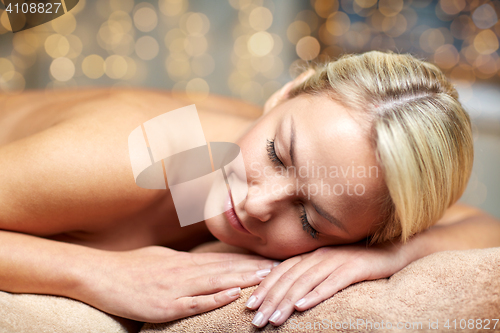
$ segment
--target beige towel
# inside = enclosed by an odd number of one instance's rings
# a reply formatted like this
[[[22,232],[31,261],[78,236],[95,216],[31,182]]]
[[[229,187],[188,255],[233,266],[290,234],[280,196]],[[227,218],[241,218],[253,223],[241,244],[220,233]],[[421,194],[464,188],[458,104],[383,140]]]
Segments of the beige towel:
[[[183,333],[200,332],[323,332],[367,331],[371,329],[378,332],[415,331],[449,332],[462,331],[467,332],[480,331],[479,326],[483,326],[490,320],[489,330],[482,330],[486,332],[500,332],[500,321],[493,330],[494,323],[490,319],[500,319],[500,248],[495,248],[476,250],[439,252],[414,262],[388,279],[362,282],[349,287],[313,308],[302,313],[296,312],[278,329],[269,324],[263,329],[255,329],[251,323],[256,311],[245,310],[244,304],[255,287],[243,289],[239,299],[224,307],[202,314],[165,324],[145,324],[140,333],[167,332]],[[474,330],[461,330],[460,325],[471,325],[469,319],[474,320]],[[205,247],[204,251],[220,251],[220,247]],[[393,329],[387,329],[388,321]],[[438,330],[429,330],[429,325],[434,328]]]
[[[26,294],[13,294],[4,292],[0,292],[0,333],[93,333],[97,332],[114,333],[127,333],[138,332],[143,323],[136,322],[114,316],[109,315],[94,308],[84,303],[63,297],[42,295]]]

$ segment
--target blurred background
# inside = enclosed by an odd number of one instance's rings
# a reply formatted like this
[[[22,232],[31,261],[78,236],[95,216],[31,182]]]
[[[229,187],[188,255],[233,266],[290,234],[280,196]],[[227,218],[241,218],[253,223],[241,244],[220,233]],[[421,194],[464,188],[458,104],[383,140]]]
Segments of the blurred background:
[[[27,89],[47,89],[107,86],[145,87],[196,92],[198,98],[214,93],[239,98],[262,105],[271,94],[302,71],[306,63],[334,59],[345,53],[357,53],[374,50],[408,53],[438,65],[456,85],[461,101],[472,117],[475,137],[475,164],[469,185],[461,201],[484,209],[500,218],[500,59],[499,54],[500,20],[500,1],[476,0],[214,0],[157,0],[153,1],[115,0],[81,0],[73,10],[52,21],[28,30],[12,33],[5,6],[0,3],[0,93],[15,94]]]

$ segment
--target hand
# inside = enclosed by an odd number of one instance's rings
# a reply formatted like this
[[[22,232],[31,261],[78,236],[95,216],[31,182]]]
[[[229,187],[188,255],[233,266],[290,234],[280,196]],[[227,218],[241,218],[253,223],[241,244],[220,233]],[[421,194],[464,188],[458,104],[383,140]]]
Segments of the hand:
[[[272,269],[274,261],[251,255],[223,253],[193,253],[181,252],[158,246],[150,246],[144,248],[123,252],[105,252],[104,257],[95,267],[91,262],[92,275],[87,277],[87,283],[79,295],[79,299],[107,313],[134,320],[155,323],[172,321],[218,308],[231,302],[238,298],[241,288],[257,285]]]
[[[247,302],[247,309],[259,309],[252,322],[256,327],[264,327],[269,320],[273,325],[278,326],[285,322],[295,310],[302,311],[306,310],[329,298],[339,291],[354,283],[367,280],[372,280],[389,277],[403,268],[412,261],[400,244],[387,244],[369,247],[359,244],[325,247],[320,248],[312,252],[294,257],[284,261],[276,267],[272,271],[259,285]]]

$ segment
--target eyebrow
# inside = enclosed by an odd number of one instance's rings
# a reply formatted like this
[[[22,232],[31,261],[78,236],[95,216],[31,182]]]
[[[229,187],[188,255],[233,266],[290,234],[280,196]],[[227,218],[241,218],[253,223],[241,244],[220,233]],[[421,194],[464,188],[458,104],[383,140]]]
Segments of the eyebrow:
[[[320,215],[331,223],[339,228],[344,231],[347,232],[347,231],[343,223],[339,220],[317,205],[311,200],[310,202],[319,215]],[[293,116],[291,114],[291,123],[289,153],[292,165],[295,169],[295,162],[294,158],[295,154],[295,143],[296,137],[295,132],[295,125]]]

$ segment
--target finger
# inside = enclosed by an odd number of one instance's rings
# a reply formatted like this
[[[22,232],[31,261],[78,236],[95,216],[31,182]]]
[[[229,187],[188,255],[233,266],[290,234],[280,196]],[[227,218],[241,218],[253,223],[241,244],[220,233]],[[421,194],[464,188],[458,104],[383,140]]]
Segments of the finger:
[[[259,285],[259,286],[252,294],[249,298],[246,304],[246,307],[251,310],[259,308],[263,302],[266,296],[281,277],[293,267],[303,260],[300,255],[289,259],[283,262],[274,268],[272,269],[272,273],[267,276]]]
[[[327,278],[294,304],[294,308],[298,311],[304,311],[314,306],[331,297],[339,291],[353,284],[364,280],[359,273],[356,268],[348,264],[346,264],[341,266],[331,274]]]
[[[327,279],[332,273],[331,267],[325,269],[324,263],[319,264],[314,266],[301,275],[289,289],[285,291],[285,295],[274,311],[270,316],[268,320],[275,326],[278,326],[285,322],[295,310],[297,302],[303,299],[305,295],[309,293],[317,286]],[[302,304],[305,301],[302,301],[298,304]],[[335,275],[338,269],[337,269],[334,273]]]
[[[183,296],[192,296],[205,295],[236,287],[245,288],[259,284],[270,272],[270,269],[266,269],[258,271],[241,273],[205,275],[185,280],[185,284],[179,287],[179,294]]]
[[[193,264],[198,265],[202,265],[207,263],[224,261],[237,260],[269,260],[266,258],[261,256],[255,255],[242,254],[232,253],[193,253],[195,254],[188,253],[189,256]]]
[[[170,321],[202,313],[221,307],[230,303],[240,297],[241,288],[236,287],[210,295],[187,297],[182,297],[174,301],[167,314],[168,318],[163,321]]]
[[[203,274],[215,273],[224,274],[228,273],[247,272],[253,272],[267,269],[272,270],[275,266],[276,261],[272,260],[231,260],[227,261],[214,262],[198,266],[192,268],[198,271],[203,272]]]
[[[283,322],[295,311],[294,304],[307,293],[329,276],[328,275],[331,270],[326,270],[319,264],[302,271],[303,267],[300,269],[296,269],[297,265],[285,273],[276,283],[266,296],[261,305],[252,323],[258,327],[262,327],[266,324],[268,320],[274,325],[279,325]]]

